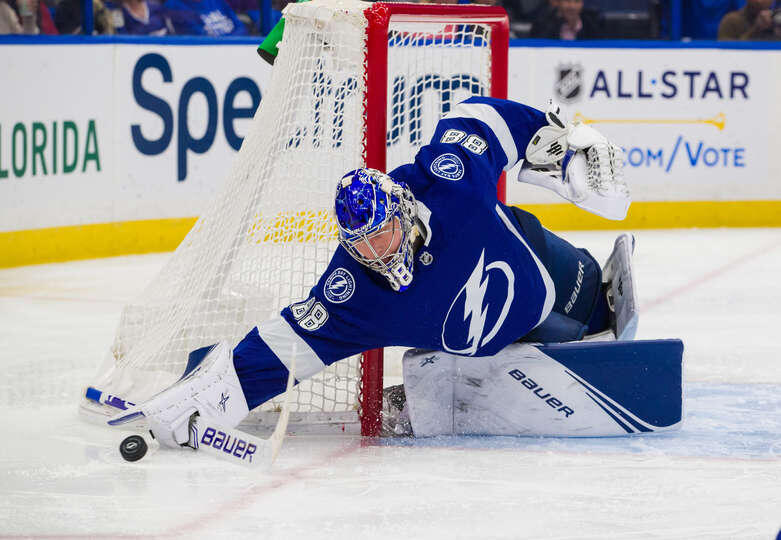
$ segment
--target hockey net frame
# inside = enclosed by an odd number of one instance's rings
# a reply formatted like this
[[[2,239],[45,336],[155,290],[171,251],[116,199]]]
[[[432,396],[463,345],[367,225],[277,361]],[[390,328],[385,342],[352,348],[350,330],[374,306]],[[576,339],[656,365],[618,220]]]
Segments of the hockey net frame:
[[[508,69],[509,21],[504,8],[490,6],[388,3],[377,2],[364,12],[369,23],[367,30],[367,64],[374,69],[368,70],[365,113],[367,126],[365,142],[367,167],[385,171],[387,166],[387,135],[389,75],[388,70],[388,41],[391,22],[448,21],[455,25],[477,23],[490,27],[490,87],[487,93],[492,97],[507,98]],[[382,389],[384,349],[375,349],[363,353],[363,371],[362,390],[359,395],[361,406],[361,433],[366,436],[377,436],[381,427]],[[503,176],[498,185],[499,200],[505,201],[505,182]],[[432,41],[438,36],[431,36]]]
[[[506,99],[509,25],[505,9],[491,6],[384,3],[367,4],[356,0],[314,0],[290,5],[285,9],[286,33],[295,33],[296,21],[308,20],[314,29],[299,42],[286,34],[275,66],[270,92],[263,98],[278,107],[282,101],[275,99],[296,82],[281,80],[279,74],[302,62],[297,47],[310,47],[318,39],[322,48],[338,49],[339,45],[315,34],[338,20],[355,25],[364,57],[354,57],[358,81],[347,79],[329,95],[342,91],[361,94],[361,114],[338,109],[328,125],[322,107],[325,96],[320,94],[312,111],[279,111],[276,117],[262,115],[262,103],[226,182],[225,194],[240,181],[250,182],[266,165],[251,168],[252,145],[271,138],[263,132],[262,119],[304,116],[315,119],[308,132],[286,132],[280,125],[283,152],[300,145],[305,152],[304,138],[342,137],[354,145],[345,164],[387,170],[412,160],[417,147],[426,142],[422,132],[432,130],[440,113],[445,113],[458,101],[476,93]],[[243,297],[245,287],[270,274],[277,280],[287,269],[296,275],[295,294],[304,294],[316,281],[317,271],[324,271],[322,258],[335,250],[334,223],[323,205],[317,204],[313,210],[297,203],[271,205],[276,214],[251,202],[240,211],[241,217],[229,214],[230,197],[219,198],[198,221],[169,262],[136,303],[127,305],[123,313],[114,344],[91,384],[102,391],[139,402],[172,383],[181,373],[186,362],[186,352],[219,339],[239,339],[272,312],[301,299],[275,290],[261,298],[268,303],[262,310],[250,305],[260,296],[256,290]],[[389,52],[411,47],[430,47],[432,55],[444,44],[486,56],[485,81],[471,75],[450,79],[418,75],[416,89],[440,95],[433,108],[438,114],[404,111],[402,128],[412,131],[411,123],[417,123],[414,141],[391,157],[388,152],[398,116],[395,103],[398,83],[390,72],[394,62],[404,67],[405,57],[395,58]],[[355,384],[355,389],[346,391],[347,411],[336,411],[317,405],[308,411],[306,401],[291,414],[289,431],[355,431],[347,428],[357,416],[362,436],[378,436],[381,426],[384,350],[378,349],[364,352],[360,358],[336,362],[349,364],[349,373],[341,367],[326,376],[343,384]],[[208,298],[207,309],[231,310],[230,317],[223,316],[214,324],[220,328],[193,338],[194,328],[202,330],[205,313],[182,313],[186,304],[160,285],[166,275],[190,271],[199,259],[185,250],[212,246],[222,259],[208,267],[216,276],[198,282],[221,290],[222,296]],[[252,265],[229,254],[248,249],[247,244],[273,244],[269,257],[279,258],[281,253],[298,253],[296,245],[284,252],[278,245],[315,243],[320,262],[297,268],[290,260],[273,269],[251,269],[251,280],[237,288],[224,285],[234,267]],[[278,403],[267,402],[241,426],[261,431],[273,428],[279,413]],[[284,188],[265,186],[266,177],[257,176],[258,187],[252,191],[253,197],[278,196],[285,202]],[[93,419],[112,412],[84,399],[80,409]],[[213,222],[225,218],[236,239],[222,237]],[[172,296],[171,317],[161,318],[166,308],[157,301],[161,292]],[[179,341],[175,362],[158,364],[158,357],[167,358],[173,349],[165,340]],[[350,121],[362,122],[359,135],[350,139],[347,130]],[[178,319],[171,328],[157,328],[156,320]],[[340,395],[345,394],[344,388],[332,388],[320,394]],[[309,66],[322,63],[316,56],[305,60]],[[504,179],[499,182],[499,199],[504,200]],[[136,392],[132,378],[144,379]],[[315,78],[322,76],[322,66],[314,68]],[[419,95],[416,103],[423,109],[425,99]],[[189,284],[175,283],[185,293]],[[326,429],[306,429],[309,423]],[[323,179],[334,184],[337,177]],[[292,163],[282,160],[277,167]],[[298,388],[307,393],[304,382]],[[146,327],[138,329],[140,319]],[[226,298],[223,289],[233,296]]]

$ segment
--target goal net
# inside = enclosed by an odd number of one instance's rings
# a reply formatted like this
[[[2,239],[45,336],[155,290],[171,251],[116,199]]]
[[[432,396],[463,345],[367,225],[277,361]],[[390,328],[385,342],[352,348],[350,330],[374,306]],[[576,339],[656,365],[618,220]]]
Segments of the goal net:
[[[213,199],[163,269],[135,301],[124,307],[113,345],[89,386],[138,404],[180,378],[190,352],[223,339],[235,344],[248,332],[292,303],[306,298],[338,245],[332,211],[335,183],[346,171],[365,166],[388,170],[412,160],[418,148],[430,138],[436,121],[458,102],[472,95],[506,96],[507,20],[502,8],[474,6],[369,3],[352,0],[315,0],[286,7],[284,34],[270,84],[220,194]],[[377,351],[338,362],[292,389],[290,429],[318,428],[377,435],[381,403],[382,353]],[[274,400],[254,411],[243,425],[261,429],[275,424],[279,406]],[[81,409],[87,413],[116,413],[84,398]]]

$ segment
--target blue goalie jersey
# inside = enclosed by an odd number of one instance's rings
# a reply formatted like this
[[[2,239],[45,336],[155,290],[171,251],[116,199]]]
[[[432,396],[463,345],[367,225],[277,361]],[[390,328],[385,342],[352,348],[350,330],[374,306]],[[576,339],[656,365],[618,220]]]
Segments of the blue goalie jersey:
[[[543,112],[512,101],[475,97],[459,104],[437,124],[431,143],[421,148],[414,161],[388,173],[396,180],[408,183],[418,202],[418,216],[427,230],[424,244],[416,254],[412,283],[405,292],[394,292],[384,277],[361,265],[341,246],[336,250],[328,267],[307,298],[284,309],[279,318],[259,325],[234,350],[235,365],[251,408],[283,391],[291,358],[296,358],[296,380],[305,379],[336,361],[368,349],[390,346],[405,346],[440,350],[467,356],[491,356],[539,325],[550,314],[556,298],[553,281],[511,209],[497,200],[497,182],[502,173],[524,157],[524,151],[535,132],[547,123]]]

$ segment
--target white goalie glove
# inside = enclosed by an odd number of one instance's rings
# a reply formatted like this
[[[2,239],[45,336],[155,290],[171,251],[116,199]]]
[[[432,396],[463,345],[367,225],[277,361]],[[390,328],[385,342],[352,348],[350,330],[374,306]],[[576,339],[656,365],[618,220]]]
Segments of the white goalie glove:
[[[526,158],[518,175],[518,181],[550,189],[581,208],[611,220],[623,220],[626,216],[631,200],[629,189],[624,179],[624,151],[594,129],[584,124],[569,124],[563,119],[559,106],[551,102],[545,116],[550,124],[539,129],[532,138],[526,149]]]
[[[232,347],[226,342],[220,342],[212,346],[192,351],[184,375],[174,384],[140,405],[134,405],[108,420],[109,425],[149,429],[160,445],[172,448],[188,447],[243,466],[267,468],[273,463],[282,445],[289,419],[291,390],[294,384],[296,346],[293,346],[285,394],[282,400],[282,408],[273,433],[267,438],[260,438],[234,428],[249,414],[248,404],[233,363]]]
[[[115,426],[148,422],[148,426],[160,444],[167,447],[190,446],[194,445],[191,429],[194,414],[198,414],[226,428],[233,428],[250,413],[233,364],[231,347],[225,342],[220,342],[207,350],[203,349],[195,352],[203,352],[178,382],[145,402],[116,415],[108,423]]]

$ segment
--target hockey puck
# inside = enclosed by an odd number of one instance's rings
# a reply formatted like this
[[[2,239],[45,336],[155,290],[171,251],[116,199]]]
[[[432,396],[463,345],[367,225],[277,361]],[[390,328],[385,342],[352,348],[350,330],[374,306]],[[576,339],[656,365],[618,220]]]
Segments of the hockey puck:
[[[123,440],[120,445],[119,449],[122,456],[126,461],[131,462],[137,461],[144,457],[148,449],[148,445],[142,436],[138,435],[131,435]]]

